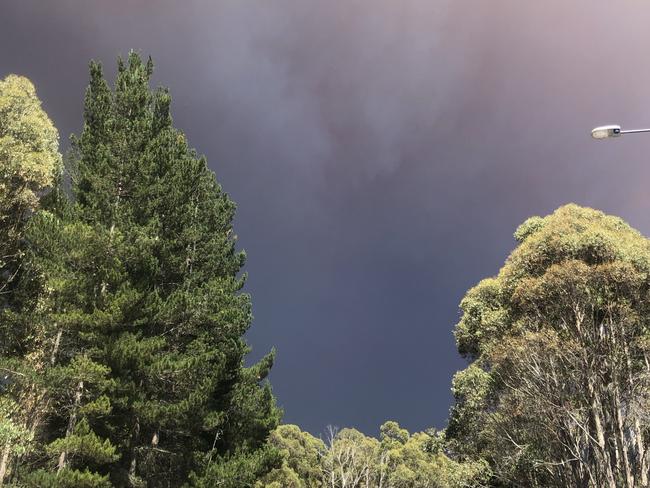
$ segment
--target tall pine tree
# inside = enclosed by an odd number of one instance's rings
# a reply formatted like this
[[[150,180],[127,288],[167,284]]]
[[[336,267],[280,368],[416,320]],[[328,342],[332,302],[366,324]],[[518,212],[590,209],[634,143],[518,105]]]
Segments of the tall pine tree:
[[[69,163],[73,204],[53,197],[47,211],[34,223],[30,241],[32,246],[31,275],[43,278],[41,302],[29,320],[42,324],[41,355],[47,359],[47,418],[40,431],[40,447],[16,469],[19,479],[34,486],[179,486],[183,484],[212,485],[232,471],[231,466],[253,466],[261,475],[279,461],[276,453],[263,446],[269,432],[279,423],[280,413],[265,379],[273,363],[273,352],[251,367],[244,367],[244,356],[250,351],[243,337],[252,320],[250,297],[241,291],[245,280],[240,274],[246,255],[236,250],[232,222],[236,206],[222,190],[204,158],[196,156],[181,132],[172,126],[169,94],[165,89],[150,90],[153,65],[132,52],[125,63],[120,59],[114,88],[109,87],[98,63],[90,63],[90,81],[85,100],[83,131],[74,141]]]
[[[243,367],[243,359],[249,349],[242,337],[252,320],[249,296],[240,292],[245,280],[239,274],[246,256],[236,251],[232,223],[236,206],[221,189],[205,161],[189,148],[183,134],[172,126],[169,94],[165,89],[151,90],[149,84],[153,66],[132,52],[126,63],[120,61],[114,91],[109,88],[98,64],[91,64],[91,81],[86,95],[84,129],[74,146],[77,169],[72,186],[82,222],[106,230],[106,253],[118,268],[101,270],[101,283],[97,283],[97,309],[103,313],[100,337],[104,344],[102,360],[115,384],[113,408],[102,429],[120,449],[121,458],[111,473],[115,483],[146,484],[150,486],[178,486],[192,471],[199,475],[217,460],[258,449],[280,418],[268,385],[261,385],[272,364],[272,353],[251,369]]]
[[[18,289],[25,297],[22,308],[15,318],[15,325],[31,332],[22,346],[33,367],[24,374],[37,388],[38,395],[30,406],[31,430],[36,439],[27,455],[16,458],[13,477],[28,486],[85,487],[110,487],[108,470],[121,456],[103,428],[105,420],[112,412],[111,396],[115,388],[115,382],[110,376],[110,368],[105,364],[103,350],[106,335],[102,332],[104,312],[97,309],[98,293],[94,292],[104,276],[102,270],[117,264],[108,253],[107,231],[85,223],[79,217],[78,210],[71,206],[62,191],[60,185],[46,199],[43,210],[34,217],[27,233],[28,251],[25,261],[26,269]],[[36,297],[36,304],[29,304],[29,296]]]

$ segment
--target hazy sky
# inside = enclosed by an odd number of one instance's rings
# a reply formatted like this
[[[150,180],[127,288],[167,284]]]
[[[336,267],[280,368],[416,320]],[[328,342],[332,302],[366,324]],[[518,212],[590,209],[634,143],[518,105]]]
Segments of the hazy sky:
[[[248,337],[257,359],[275,345],[278,358],[270,378],[287,421],[317,434],[328,424],[357,427],[374,435],[382,422],[393,418],[411,430],[444,426],[451,401],[449,390],[452,373],[465,365],[456,352],[452,334],[463,292],[484,277],[495,274],[514,245],[513,231],[527,216],[548,213],[564,203],[575,202],[619,215],[647,234],[650,230],[650,135],[627,136],[615,141],[593,142],[588,133],[595,124],[616,123],[631,127],[650,126],[650,4],[641,1],[403,0],[157,0],[0,0],[0,77],[14,72],[32,78],[66,145],[69,134],[79,131],[88,60],[101,60],[112,78],[117,56],[134,49],[155,59],[155,81],[172,89],[174,121],[208,162],[239,207],[235,224],[240,244],[249,254],[247,291],[253,295],[255,320]]]

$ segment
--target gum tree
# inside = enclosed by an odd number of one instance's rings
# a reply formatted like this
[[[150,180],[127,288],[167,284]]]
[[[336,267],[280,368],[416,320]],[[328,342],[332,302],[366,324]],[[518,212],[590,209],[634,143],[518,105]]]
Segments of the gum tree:
[[[13,316],[20,306],[15,287],[23,270],[23,263],[26,250],[24,240],[25,230],[30,218],[37,209],[42,196],[54,182],[61,170],[61,157],[58,151],[58,133],[42,107],[33,85],[27,78],[15,75],[10,75],[0,82],[0,485],[5,478],[12,455],[21,455],[29,448],[29,439],[33,436],[34,420],[27,416],[28,405],[38,402],[40,390],[28,373],[37,365],[39,359],[25,356],[23,347],[30,330],[16,326]]]
[[[494,483],[510,486],[539,486],[632,487],[648,485],[648,421],[650,362],[648,335],[650,316],[650,242],[620,219],[574,205],[566,205],[547,217],[529,219],[514,233],[519,243],[496,277],[483,280],[467,293],[461,304],[463,315],[455,330],[459,351],[471,361],[469,367],[455,376],[453,389],[456,399],[447,433],[457,452],[468,458],[487,458],[495,474]]]

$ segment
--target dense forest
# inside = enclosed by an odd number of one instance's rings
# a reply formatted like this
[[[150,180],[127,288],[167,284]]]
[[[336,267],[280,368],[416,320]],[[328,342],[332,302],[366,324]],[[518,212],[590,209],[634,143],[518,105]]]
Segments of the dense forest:
[[[133,53],[118,62],[114,85],[109,85],[99,64],[91,63],[81,133],[73,137],[65,158],[60,154],[58,132],[43,109],[30,80],[10,74],[0,84],[0,485],[18,487],[219,487],[232,488],[617,487],[643,487],[649,485],[650,399],[650,242],[620,219],[577,205],[565,205],[549,216],[530,218],[515,231],[516,246],[499,273],[469,290],[461,303],[461,318],[455,329],[458,350],[468,363],[450,382],[455,400],[446,429],[410,433],[393,420],[380,425],[378,439],[351,428],[329,428],[318,438],[294,425],[284,424],[267,379],[274,360],[274,350],[250,367],[243,362],[249,351],[244,336],[252,322],[251,299],[245,292],[245,254],[238,249],[233,224],[235,205],[181,131],[173,127],[168,90],[150,88],[153,63]]]

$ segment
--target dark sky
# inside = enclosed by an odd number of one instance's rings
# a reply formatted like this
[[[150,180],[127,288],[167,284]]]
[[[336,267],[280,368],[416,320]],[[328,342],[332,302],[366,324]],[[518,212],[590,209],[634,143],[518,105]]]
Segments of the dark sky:
[[[372,435],[383,421],[393,418],[411,430],[444,426],[451,400],[449,390],[452,373],[465,365],[456,352],[452,334],[463,292],[482,278],[496,273],[515,243],[511,233],[527,216],[548,213],[564,203],[575,202],[619,215],[644,232],[650,231],[649,135],[627,136],[615,141],[593,142],[588,133],[595,124],[616,123],[631,127],[650,126],[650,5],[643,2],[459,0],[231,0],[0,0],[0,78],[11,72],[31,77],[65,144],[70,133],[79,131],[88,60],[101,60],[112,77],[117,56],[134,49],[156,61],[155,83],[171,88],[175,121],[199,152],[205,154],[223,186],[239,204],[236,226],[240,244],[248,252],[248,290],[253,296],[255,320],[248,337],[256,359],[275,345],[278,355],[271,379],[286,420],[317,434],[327,425],[355,426]]]

